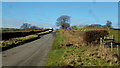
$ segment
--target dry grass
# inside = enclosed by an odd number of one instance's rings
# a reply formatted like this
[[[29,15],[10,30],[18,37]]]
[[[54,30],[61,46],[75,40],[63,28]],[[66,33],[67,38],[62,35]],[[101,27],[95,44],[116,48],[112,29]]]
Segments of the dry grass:
[[[109,48],[99,47],[95,47],[93,48],[88,50],[85,54],[88,56],[94,56],[102,59],[103,60],[104,60],[108,63],[118,63],[118,59],[117,54],[113,54],[110,50]]]
[[[81,33],[77,33],[72,31],[73,30],[65,29],[64,30],[60,30],[60,32],[64,37],[65,39],[62,45],[69,45],[70,44],[75,46],[82,45],[83,44],[82,40],[83,40],[81,35],[83,35]]]
[[[85,52],[84,53],[84,54],[75,53],[74,54],[75,49],[71,50],[71,52],[74,51],[72,52],[74,53],[70,53],[66,53],[69,52],[69,50],[66,50],[65,54],[63,55],[69,55],[69,57],[67,57],[67,60],[65,56],[63,56],[64,58],[63,57],[64,63],[69,64],[73,66],[76,65],[74,66],[79,65],[103,65],[101,64],[97,64],[95,63],[93,64],[94,60],[95,61],[99,63],[103,63],[104,62],[103,66],[104,65],[110,65],[108,66],[112,65],[116,65],[118,62],[118,60],[117,55],[112,53],[109,48],[99,47],[99,45],[93,46],[91,46],[92,44],[89,44],[90,46],[88,46],[90,48]],[[84,43],[82,37],[83,32],[75,32],[71,30],[65,29],[67,30],[61,30],[60,32],[64,37],[65,38],[63,44],[62,42],[62,46],[69,46],[67,45],[79,46],[81,45],[86,47],[88,47],[84,45]],[[79,48],[76,48],[76,49],[80,51]],[[81,58],[82,62],[77,62],[80,61]],[[83,57],[80,57],[81,56]],[[91,60],[88,60],[89,59]]]
[[[67,65],[74,66],[118,66],[119,64],[117,56],[112,52],[111,52],[109,48],[100,47],[99,45],[94,46],[90,46],[93,44],[89,44],[88,46],[84,45],[85,44],[81,41],[83,40],[82,37],[83,32],[79,32],[67,29],[62,29],[64,30],[59,30],[59,35],[62,35],[62,38],[61,39],[58,37],[61,42],[59,45],[56,45],[58,48],[60,44],[62,47],[55,50],[51,51],[50,58],[51,58],[53,59],[49,59],[47,63],[47,66],[69,66]],[[57,43],[56,41],[55,43]]]
[[[92,47],[86,46],[76,46],[78,47],[74,46],[70,46],[72,47],[67,47],[63,55],[61,60],[64,64],[65,65],[76,66],[80,65],[81,66],[117,66],[118,65],[118,61],[117,57],[110,52],[109,49],[104,49],[106,48],[100,47],[101,48],[90,46]]]

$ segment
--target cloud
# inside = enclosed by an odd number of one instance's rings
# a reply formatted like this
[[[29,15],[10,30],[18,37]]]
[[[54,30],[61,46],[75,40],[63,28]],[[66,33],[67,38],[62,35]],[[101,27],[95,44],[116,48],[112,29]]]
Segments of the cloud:
[[[33,25],[43,28],[51,27],[55,28],[56,26],[54,24],[43,22],[28,22],[32,25]]]
[[[19,28],[22,24],[24,21],[23,20],[13,19],[2,19],[2,27],[5,28]]]
[[[20,28],[20,26],[24,23],[29,23],[29,24],[37,26],[42,28],[53,27],[53,28],[57,27],[53,24],[42,22],[32,22],[23,20],[15,19],[2,19],[2,27],[5,28]]]

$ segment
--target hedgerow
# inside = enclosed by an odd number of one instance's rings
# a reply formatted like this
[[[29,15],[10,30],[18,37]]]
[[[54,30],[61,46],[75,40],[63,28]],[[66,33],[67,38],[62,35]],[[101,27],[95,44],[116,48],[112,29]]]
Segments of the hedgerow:
[[[103,38],[103,37],[108,35],[109,34],[108,31],[104,30],[93,30],[91,31],[86,31],[83,35],[83,40],[87,45],[92,43],[93,44],[99,44],[100,37]]]

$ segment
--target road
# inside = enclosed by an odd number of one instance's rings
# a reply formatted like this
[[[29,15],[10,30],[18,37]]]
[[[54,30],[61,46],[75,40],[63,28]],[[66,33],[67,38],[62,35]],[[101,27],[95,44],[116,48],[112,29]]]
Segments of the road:
[[[53,41],[54,43],[55,36],[55,32],[48,34],[43,36],[39,39],[25,44],[23,45],[18,46],[11,49],[7,50],[3,52],[2,53],[2,65],[5,66],[44,66],[46,59],[47,61],[48,52],[50,51]]]

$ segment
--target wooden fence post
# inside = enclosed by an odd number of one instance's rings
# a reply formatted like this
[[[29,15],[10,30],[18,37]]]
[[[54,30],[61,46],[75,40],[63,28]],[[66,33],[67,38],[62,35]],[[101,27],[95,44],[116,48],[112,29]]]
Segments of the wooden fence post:
[[[114,36],[112,34],[112,39],[114,39]]]
[[[119,46],[117,44],[117,54],[119,57]]]
[[[118,61],[120,61],[120,46],[118,45],[117,44],[117,49]]]
[[[100,39],[100,48],[101,46],[101,37]]]
[[[111,52],[113,48],[113,46],[112,41],[111,43]]]
[[[100,48],[102,45],[102,38],[100,38]]]

